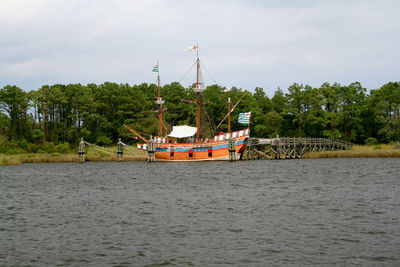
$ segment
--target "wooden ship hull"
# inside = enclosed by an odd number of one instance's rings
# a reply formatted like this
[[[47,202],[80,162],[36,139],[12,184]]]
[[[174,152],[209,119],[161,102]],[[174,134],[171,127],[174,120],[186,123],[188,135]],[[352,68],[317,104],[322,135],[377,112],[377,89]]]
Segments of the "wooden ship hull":
[[[234,154],[237,160],[241,158],[243,153],[246,149],[249,136],[249,129],[243,130],[231,133],[231,137],[228,133],[214,137],[212,141],[201,142],[197,143],[171,143],[165,142],[166,138],[154,137],[154,155],[156,161],[206,161],[225,160],[229,160],[229,153],[233,151],[229,149],[229,142],[230,136],[234,141]],[[139,150],[149,151],[150,146],[147,143],[137,144]]]

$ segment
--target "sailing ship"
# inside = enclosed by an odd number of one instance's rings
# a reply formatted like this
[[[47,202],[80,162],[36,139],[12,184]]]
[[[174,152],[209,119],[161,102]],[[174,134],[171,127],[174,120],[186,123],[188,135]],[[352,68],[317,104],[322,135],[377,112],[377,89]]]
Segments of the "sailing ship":
[[[228,133],[221,132],[217,135],[209,138],[202,136],[202,127],[200,117],[202,103],[202,94],[205,88],[202,82],[200,82],[200,70],[199,47],[196,45],[189,49],[196,52],[196,69],[197,67],[196,80],[193,89],[196,95],[196,100],[187,102],[195,103],[197,107],[196,127],[185,125],[173,126],[172,132],[165,136],[163,133],[163,105],[165,102],[162,98],[160,92],[160,79],[158,61],[156,66],[153,68],[153,72],[157,72],[158,76],[158,96],[155,102],[158,107],[159,131],[158,136],[147,140],[134,130],[125,125],[124,126],[145,142],[137,144],[137,149],[149,152],[150,160],[161,161],[203,161],[226,160],[236,160],[241,158],[247,146],[247,142],[250,134],[250,128],[249,130],[251,112],[243,113],[239,113],[239,123],[247,124],[247,128],[237,131],[231,132],[231,127],[230,122],[231,118],[231,114],[237,104],[231,109],[231,102],[228,95],[228,113],[224,120],[228,117]]]

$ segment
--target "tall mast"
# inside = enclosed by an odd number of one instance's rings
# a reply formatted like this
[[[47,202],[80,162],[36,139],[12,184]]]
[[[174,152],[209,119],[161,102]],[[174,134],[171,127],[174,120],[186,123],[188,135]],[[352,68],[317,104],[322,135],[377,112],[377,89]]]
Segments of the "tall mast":
[[[159,135],[160,137],[163,136],[163,126],[162,109],[162,104],[159,104],[159,124],[160,122],[159,131]],[[158,71],[158,99],[161,100],[160,91],[160,76]],[[157,66],[159,70],[159,66],[157,61]]]
[[[196,103],[197,105],[197,114],[196,118],[197,134],[196,133],[197,142],[200,142],[201,131],[200,120],[201,104],[205,104],[206,103],[201,101],[202,95],[202,93],[204,89],[202,86],[202,82],[199,80],[201,79],[200,72],[200,68],[199,51],[198,44],[197,44],[192,47],[190,47],[188,51],[196,51],[196,65],[197,69],[196,78],[196,82],[194,88],[193,88],[195,93],[197,93],[197,97],[196,101],[187,101],[185,102]]]
[[[231,110],[231,102],[230,95],[230,91],[228,91],[228,133],[232,132],[231,131],[231,114],[230,116]]]
[[[196,123],[197,127],[197,142],[200,142],[200,117],[201,99],[201,95],[199,79],[200,64],[199,59],[198,49],[198,45],[196,45],[197,47],[196,51],[197,57],[197,72],[196,79],[197,97],[197,119]]]
[[[156,68],[157,72],[158,88],[158,95],[157,99],[156,104],[159,105],[159,111],[158,109],[159,117],[159,135],[160,137],[163,136],[163,116],[162,114],[163,110],[162,105],[163,105],[165,101],[161,98],[160,89],[160,82],[159,67],[158,60],[157,63]],[[154,72],[154,69],[153,70]]]

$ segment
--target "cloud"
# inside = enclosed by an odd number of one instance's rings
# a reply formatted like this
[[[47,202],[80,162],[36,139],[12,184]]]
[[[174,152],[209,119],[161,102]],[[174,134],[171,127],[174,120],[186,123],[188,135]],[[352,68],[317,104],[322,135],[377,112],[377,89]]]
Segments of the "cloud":
[[[109,81],[134,83],[154,82],[154,76],[151,72],[152,66],[159,60],[163,83],[179,80],[195,60],[193,54],[185,52],[185,47],[199,42],[202,61],[221,85],[253,89],[258,86],[266,89],[270,95],[278,86],[285,88],[293,82],[301,82],[317,86],[326,81],[348,83],[355,79],[371,89],[398,78],[400,53],[398,49],[400,42],[400,27],[396,12],[400,7],[400,2],[387,0],[344,1],[226,1],[184,1],[174,0],[136,1],[118,0],[112,1],[90,0],[77,1],[57,0],[2,0],[0,5],[0,86],[15,84],[24,88],[37,88],[44,84],[59,83],[80,83]],[[193,82],[189,78],[182,81],[187,86]],[[211,78],[204,74],[206,81],[213,82]]]

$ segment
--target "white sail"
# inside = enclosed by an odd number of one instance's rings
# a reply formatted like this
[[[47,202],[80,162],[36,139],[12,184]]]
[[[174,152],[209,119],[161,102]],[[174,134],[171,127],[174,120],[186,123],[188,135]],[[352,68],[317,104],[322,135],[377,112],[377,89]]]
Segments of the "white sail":
[[[185,125],[181,125],[183,126],[173,126],[173,130],[172,131],[168,136],[178,138],[184,138],[193,136],[197,131],[197,129],[198,128]]]

